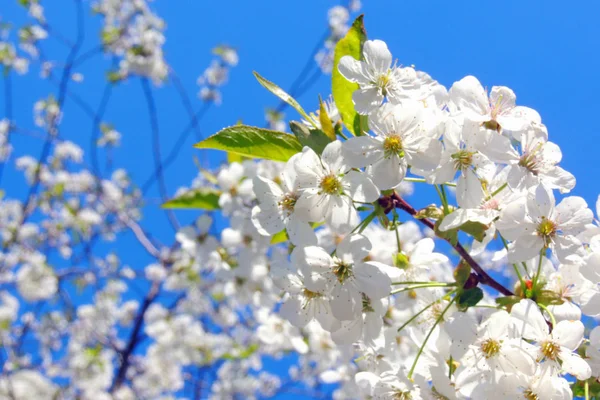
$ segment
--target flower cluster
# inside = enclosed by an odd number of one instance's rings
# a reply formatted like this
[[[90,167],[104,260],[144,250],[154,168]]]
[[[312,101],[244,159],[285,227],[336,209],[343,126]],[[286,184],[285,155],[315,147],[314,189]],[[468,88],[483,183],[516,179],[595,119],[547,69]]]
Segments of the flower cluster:
[[[110,123],[103,98],[98,111],[68,86],[75,82],[88,89],[75,69],[104,51],[116,61],[106,83],[109,90],[126,77],[160,83],[175,76],[163,55],[164,23],[152,10],[150,0],[98,0],[92,5],[102,28],[98,45],[80,54],[77,41],[62,37],[46,20],[39,0],[19,0],[35,21],[20,28],[16,44],[3,35],[0,50],[6,81],[39,65],[42,79],[57,83],[55,92],[27,105],[6,86],[6,111],[0,120],[0,376],[0,398],[110,400],[193,398],[224,399],[255,399],[304,393],[306,398],[365,399],[488,399],[563,400],[600,395],[600,327],[589,330],[589,322],[600,313],[600,225],[583,199],[568,194],[575,189],[575,177],[560,167],[561,153],[534,109],[516,105],[516,96],[508,87],[494,86],[488,91],[471,75],[446,88],[424,72],[395,63],[384,41],[367,39],[347,23],[361,3],[353,0],[329,10],[328,36],[316,59],[324,72],[334,71],[334,93],[309,114],[280,87],[262,78],[260,82],[283,101],[268,113],[269,130],[238,124],[202,141],[198,147],[228,150],[227,163],[217,167],[201,164],[191,183],[167,199],[163,173],[180,151],[177,147],[162,160],[158,119],[164,117],[152,98],[162,89],[143,86],[155,148],[155,173],[142,185],[112,157],[128,139],[128,127]],[[202,111],[221,101],[221,89],[238,60],[236,49],[224,45],[213,50],[216,58],[198,79]],[[146,214],[158,213],[157,202],[148,191],[157,180],[168,226],[150,232]],[[66,119],[80,107],[93,127],[91,136],[69,134]],[[409,202],[414,191],[427,188],[438,195],[431,205],[417,210]],[[70,50],[67,62],[49,57],[44,38],[61,41]],[[290,123],[288,135],[283,113],[288,104],[304,118]],[[12,102],[17,110],[33,108],[33,118],[16,118],[10,110]],[[300,79],[289,89],[292,95],[303,93],[310,84]],[[87,2],[75,0],[75,16],[95,18],[82,11]],[[17,139],[42,140],[41,153]],[[334,63],[333,54],[360,47],[360,54],[347,54]],[[201,213],[175,214],[177,208],[203,209]],[[197,128],[200,116],[191,112],[188,126]],[[183,104],[194,106],[183,90],[177,90]],[[307,61],[320,75],[311,54]],[[25,187],[25,197],[19,198],[19,186]]]
[[[165,80],[168,74],[168,66],[164,58],[162,47],[165,41],[164,32],[164,21],[151,11],[146,0],[129,0],[125,1],[101,0],[94,5],[94,11],[104,17],[104,25],[101,33],[102,45],[105,51],[115,55],[120,59],[118,70],[109,72],[109,78],[113,81],[118,81],[132,75],[139,75],[151,78],[157,85]]]
[[[252,181],[258,201],[252,212],[252,220],[259,233],[268,237],[284,231],[293,247],[288,261],[273,264],[270,271],[275,283],[287,293],[279,313],[299,328],[318,323],[337,345],[355,344],[360,355],[354,383],[366,398],[397,399],[571,399],[574,394],[569,382],[575,379],[588,388],[590,377],[598,378],[597,328],[587,340],[582,317],[600,315],[598,282],[600,278],[600,233],[587,203],[579,196],[566,196],[556,205],[555,192],[568,193],[575,188],[575,177],[559,166],[562,156],[559,147],[548,140],[548,132],[536,110],[517,105],[513,90],[499,85],[487,91],[475,77],[467,76],[447,89],[424,72],[396,65],[384,41],[366,40],[360,60],[347,54],[337,65],[342,76],[359,87],[351,94],[357,120],[369,121],[358,131],[354,123],[349,137],[335,129],[337,137],[321,148],[311,143],[288,161],[277,179],[259,174]],[[432,236],[449,243],[461,255],[453,272],[450,259],[434,251],[435,241],[429,238],[405,244],[401,232],[414,217]],[[441,202],[416,211],[406,200],[405,182],[434,185]],[[515,288],[503,285],[481,267],[488,258],[514,270]],[[305,124],[325,132],[322,118],[313,114]],[[334,236],[333,242],[324,242],[319,225]],[[341,118],[337,112],[330,112],[332,126]],[[487,286],[501,293],[495,296],[481,289]],[[459,242],[472,237],[469,251]]]

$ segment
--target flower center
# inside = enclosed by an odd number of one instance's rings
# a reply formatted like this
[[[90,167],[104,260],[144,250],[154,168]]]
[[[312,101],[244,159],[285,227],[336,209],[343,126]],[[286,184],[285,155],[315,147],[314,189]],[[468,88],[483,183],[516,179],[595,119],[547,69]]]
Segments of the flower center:
[[[472,165],[474,152],[470,152],[466,150],[460,150],[460,151],[451,155],[452,159],[454,159],[454,166],[456,170],[465,170]]]
[[[482,126],[486,128],[486,129],[493,130],[499,132],[500,132],[501,128],[501,127],[497,121],[493,119],[482,123]]]
[[[335,194],[342,194],[342,185],[339,179],[335,175],[331,174],[326,176],[322,179],[320,183],[320,187],[324,193],[332,195]]]
[[[541,351],[545,358],[552,360],[556,360],[558,356],[558,354],[560,350],[560,346],[554,342],[548,340],[548,341],[543,342],[541,346]]]
[[[390,73],[386,73],[378,76],[376,81],[372,83],[377,86],[377,87],[381,89],[383,96],[387,96],[387,87],[390,81],[389,74]]]
[[[538,395],[533,392],[532,390],[528,389],[523,393],[526,400],[539,400],[539,399]]]
[[[294,210],[295,205],[298,198],[297,194],[291,193],[286,193],[281,199],[278,203],[279,207],[284,211],[285,211],[289,214],[288,215],[292,213]]]
[[[338,261],[334,266],[333,271],[334,275],[335,275],[340,283],[342,283],[347,279],[352,276],[352,265],[346,264],[341,261]]]
[[[481,349],[487,359],[496,356],[499,352],[501,348],[501,344],[499,341],[492,339],[486,339],[481,345]]]
[[[384,138],[383,146],[385,157],[388,157],[392,155],[397,155],[403,158],[404,154],[401,138],[397,135],[392,135]]]
[[[371,305],[370,299],[363,293],[362,296],[362,311],[363,313],[370,312],[374,312],[374,310],[372,306]]]
[[[394,400],[412,400],[413,398],[410,392],[402,391],[398,390],[393,393],[392,398]]]
[[[305,288],[304,288],[302,292],[303,296],[309,300],[321,297],[322,296],[320,293],[311,291]]]
[[[536,229],[537,235],[541,237],[544,241],[545,246],[548,247],[551,243],[557,232],[558,231],[557,226],[554,222],[550,220],[543,216],[541,221],[538,225]]]

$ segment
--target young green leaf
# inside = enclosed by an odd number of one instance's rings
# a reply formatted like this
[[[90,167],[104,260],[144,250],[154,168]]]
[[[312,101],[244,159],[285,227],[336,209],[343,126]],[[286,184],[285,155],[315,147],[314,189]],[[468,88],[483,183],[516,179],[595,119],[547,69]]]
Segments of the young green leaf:
[[[325,104],[319,95],[319,103],[320,107],[319,114],[319,119],[321,126],[322,131],[332,140],[336,140],[336,135],[334,127],[332,122],[327,112]]]
[[[331,143],[333,140],[325,134],[322,130],[316,129],[311,129],[307,126],[301,123],[294,121],[290,121],[290,128],[298,140],[303,146],[307,146],[314,150],[319,156],[323,151],[327,144]]]
[[[310,122],[317,128],[315,121],[310,117],[296,100],[286,92],[274,83],[266,79],[259,74],[255,70],[253,73],[256,78],[260,84],[272,93],[291,106],[306,120]]]
[[[215,189],[209,188],[199,188],[197,189],[193,189],[164,203],[161,207],[171,209],[199,209],[211,211],[212,210],[216,210],[220,208],[219,204],[219,200],[221,192]]]
[[[339,72],[338,67],[340,59],[344,56],[350,56],[360,61],[362,55],[363,45],[367,37],[363,22],[363,15],[360,15],[354,22],[345,37],[340,40],[337,44],[334,51],[334,62],[332,74],[332,94],[343,121],[348,130],[355,135],[361,135],[367,118],[362,118],[355,110],[352,98],[353,92],[359,88],[358,84],[350,82]]]
[[[458,297],[457,305],[459,309],[464,310],[468,308],[476,305],[483,297],[483,291],[479,287],[475,287],[470,289],[463,291]]]
[[[259,158],[285,162],[293,155],[301,151],[303,147],[295,136],[286,133],[255,127],[243,125],[236,125],[224,129],[204,140],[194,145],[194,148],[223,150],[229,152],[252,158]]]

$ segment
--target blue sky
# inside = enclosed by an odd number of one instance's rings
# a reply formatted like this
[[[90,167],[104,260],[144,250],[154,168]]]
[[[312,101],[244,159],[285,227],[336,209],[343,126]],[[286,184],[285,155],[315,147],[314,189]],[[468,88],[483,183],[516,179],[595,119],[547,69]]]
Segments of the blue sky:
[[[600,11],[600,1],[577,2],[577,6],[560,1],[429,1],[365,0],[363,10],[369,39],[384,39],[400,64],[416,66],[447,86],[467,75],[475,75],[485,86],[506,85],[515,91],[518,103],[538,110],[549,130],[550,139],[560,145],[564,156],[562,166],[577,177],[578,183],[573,194],[584,197],[592,207],[600,191],[598,153],[600,146],[600,123],[597,119],[600,88],[600,25],[596,22]],[[205,136],[240,120],[248,124],[264,125],[264,108],[277,105],[277,99],[261,87],[252,75],[253,69],[285,88],[289,87],[325,30],[327,9],[338,2],[323,0],[232,0],[210,1],[188,0],[157,0],[152,4],[167,24],[165,49],[167,60],[179,76],[196,109],[202,105],[197,98],[196,78],[212,60],[210,49],[224,42],[239,49],[240,64],[232,70],[229,83],[223,90],[223,105],[209,109],[200,126]],[[114,165],[129,171],[135,182],[142,185],[153,169],[149,123],[139,79],[132,79],[117,86],[105,117],[123,134],[122,147],[114,155]],[[167,154],[189,119],[173,86],[168,83],[155,90],[163,153]],[[56,86],[28,76],[13,78],[15,120],[18,125],[33,128],[32,107],[36,100],[56,92]],[[179,186],[188,185],[197,173],[192,156],[197,156],[204,165],[216,165],[223,159],[220,154],[193,150],[193,134],[166,175],[168,189],[172,195]],[[110,67],[110,59],[99,54],[75,71],[85,74],[84,83],[71,85],[71,89],[96,108],[102,95],[104,71]],[[71,102],[67,102],[61,135],[88,148],[92,127],[91,121]],[[144,227],[168,244],[174,239],[160,206],[158,192],[154,185],[145,209]],[[74,33],[74,11],[69,1],[57,6],[47,1],[47,17],[51,25],[70,38]],[[143,268],[148,260],[132,238],[125,237],[121,242],[111,245],[133,268]],[[329,76],[323,76],[311,90],[298,99],[308,111],[317,107],[317,95],[327,96],[330,91]],[[22,175],[9,166],[1,186],[11,197],[25,192]],[[5,0],[0,13],[2,21],[13,21],[17,27],[25,20],[23,9],[14,2]],[[87,14],[85,51],[98,45],[100,19]],[[16,156],[23,155],[24,146],[36,157],[39,153],[39,142],[14,135]],[[43,47],[50,58],[64,59],[66,50],[53,40]],[[192,219],[198,214],[184,211],[179,214],[184,222]],[[416,206],[430,203],[432,199],[416,195]],[[4,109],[5,98],[0,94],[0,110]],[[287,116],[298,119],[293,111],[287,109]],[[39,73],[36,65],[31,73]]]
[[[516,91],[518,103],[537,109],[548,127],[551,140],[559,144],[564,154],[563,166],[576,175],[578,182],[575,192],[594,204],[598,192],[596,180],[600,167],[596,161],[596,150],[600,144],[600,125],[595,120],[600,82],[596,74],[600,67],[600,56],[597,51],[600,29],[594,18],[600,14],[600,2],[583,2],[576,7],[567,7],[560,1],[454,2],[407,2],[378,0],[364,2],[365,22],[369,38],[384,39],[400,64],[414,65],[447,86],[469,74],[476,75],[485,86],[506,85]],[[255,70],[285,88],[293,82],[326,27],[326,11],[335,1],[314,0],[281,2],[276,0],[203,2],[186,1],[176,4],[164,0],[154,2],[155,8],[167,23],[165,52],[168,61],[178,74],[196,109],[202,104],[196,97],[196,78],[211,61],[210,49],[223,42],[239,48],[240,63],[231,73],[229,84],[223,90],[223,105],[209,109],[201,124],[201,130],[206,136],[240,120],[249,124],[264,125],[264,108],[277,104],[277,100],[256,82],[251,72]],[[131,79],[116,87],[105,118],[123,134],[123,146],[115,155],[114,165],[129,170],[135,181],[141,184],[151,172],[152,158],[149,125],[139,80]],[[180,132],[190,121],[173,86],[168,84],[155,90],[163,153],[168,153]],[[26,76],[14,78],[15,118],[19,125],[32,126],[31,110],[34,101],[56,90],[54,86]],[[175,163],[166,174],[169,191],[173,193],[179,185],[188,185],[196,172],[192,157],[197,155],[206,165],[221,161],[220,155],[193,150],[191,136]],[[86,76],[84,83],[71,85],[72,90],[82,96],[95,108],[99,103],[104,85],[102,72],[110,66],[110,59],[99,54],[77,70]],[[72,103],[67,103],[62,131],[64,137],[83,144],[87,151],[92,124]],[[47,8],[48,21],[67,37],[72,37],[74,29],[74,12],[70,6]],[[306,109],[316,109],[318,93],[325,96],[330,92],[329,76],[322,76],[314,87],[299,99]],[[166,220],[157,211],[158,192],[153,188],[147,210],[147,228],[161,232]],[[87,35],[84,51],[98,44],[99,19],[87,18]],[[23,21],[23,11],[14,2],[0,12],[4,21]],[[65,56],[65,50],[53,40],[45,46],[48,56]],[[21,188],[20,178],[8,172],[4,185],[11,189]],[[30,139],[15,138],[17,144],[26,142],[31,149]],[[170,233],[167,229],[161,237],[167,241]],[[298,118],[293,111],[287,110],[288,117]]]

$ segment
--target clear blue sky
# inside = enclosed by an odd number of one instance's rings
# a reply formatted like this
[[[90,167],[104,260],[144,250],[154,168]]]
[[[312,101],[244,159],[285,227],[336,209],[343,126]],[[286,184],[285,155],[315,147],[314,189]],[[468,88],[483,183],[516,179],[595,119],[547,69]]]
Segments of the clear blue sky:
[[[537,109],[548,127],[551,140],[559,144],[564,154],[563,166],[576,175],[578,182],[575,192],[593,204],[600,188],[596,183],[600,167],[596,161],[597,150],[600,145],[600,125],[596,120],[600,90],[600,27],[597,23],[600,3],[589,1],[570,7],[559,1],[453,2],[432,1],[422,2],[368,0],[362,5],[369,38],[384,39],[399,62],[425,71],[447,86],[469,74],[476,75],[485,86],[506,85],[516,91],[518,103]],[[282,1],[275,0],[206,2],[188,0],[175,3],[164,0],[154,2],[155,9],[167,22],[165,50],[168,62],[176,70],[198,109],[196,78],[211,61],[210,49],[223,42],[239,48],[240,64],[232,71],[229,84],[223,89],[223,105],[211,109],[201,123],[203,134],[210,134],[241,119],[248,124],[264,125],[264,109],[278,102],[256,82],[251,72],[255,70],[284,87],[288,87],[298,74],[315,44],[325,31],[327,9],[337,2],[324,0]],[[138,183],[142,183],[150,172],[152,160],[149,126],[139,80],[132,79],[116,88],[105,118],[123,134],[123,146],[115,155],[115,165],[127,169]],[[159,111],[163,153],[168,152],[188,119],[173,87],[169,83],[155,92]],[[32,102],[57,88],[26,76],[14,79],[16,122],[21,125],[31,125]],[[106,57],[97,56],[77,71],[85,74],[85,82],[70,87],[94,107],[98,105],[103,87],[102,72],[111,62]],[[191,149],[191,137],[177,161],[166,174],[170,192],[190,182],[196,171],[192,158],[194,154],[207,163],[216,162],[220,157]],[[73,103],[68,103],[62,130],[64,137],[88,145],[92,125]],[[73,8],[66,2],[60,7],[47,6],[48,21],[66,36],[72,36],[74,29]],[[311,90],[299,99],[307,109],[315,108],[318,94],[326,95],[330,92],[328,76],[323,76]],[[99,25],[98,18],[87,18],[86,50],[97,44]],[[0,11],[3,20],[23,22],[23,11],[12,1]],[[159,216],[145,222],[150,230],[159,232],[165,221],[154,209],[157,203],[148,205],[148,216]],[[55,42],[49,42],[47,53],[51,56],[65,53]],[[3,185],[20,185],[9,172]],[[170,233],[166,229],[160,237],[168,241]],[[157,191],[153,190],[153,198],[158,199]],[[289,117],[298,117],[288,110]]]
[[[400,64],[413,64],[447,86],[469,74],[475,75],[485,86],[506,85],[515,91],[518,103],[538,110],[549,130],[550,138],[562,148],[564,157],[562,166],[576,176],[578,181],[574,194],[582,196],[593,206],[600,191],[598,153],[600,146],[600,121],[597,116],[600,105],[600,23],[600,2],[590,1],[571,3],[560,1],[430,1],[364,0],[363,11],[369,38],[385,40]],[[202,105],[196,97],[196,79],[213,58],[209,49],[224,42],[239,49],[240,63],[231,73],[229,84],[223,90],[223,105],[211,109],[200,124],[203,134],[208,135],[241,119],[248,124],[264,125],[264,107],[277,105],[277,100],[257,83],[252,75],[253,69],[285,88],[292,83],[327,26],[326,10],[338,2],[323,0],[229,0],[211,1],[189,0],[157,0],[152,5],[167,24],[166,59],[178,74],[197,109]],[[149,123],[139,80],[132,79],[117,86],[105,118],[123,134],[122,147],[115,154],[114,166],[127,169],[138,184],[142,184],[153,169]],[[164,155],[168,152],[189,119],[172,85],[155,89]],[[35,101],[57,90],[55,86],[29,76],[14,78],[15,121],[19,126],[32,127],[32,108]],[[216,165],[222,156],[192,149],[192,135],[166,176],[170,194],[182,185],[189,185],[197,171],[192,160],[194,154],[206,165]],[[97,56],[77,70],[85,75],[84,83],[71,85],[71,89],[97,108],[104,87],[103,74],[110,64],[109,58]],[[92,124],[72,102],[67,102],[62,130],[63,137],[81,144],[88,150]],[[154,186],[143,226],[165,242],[172,242],[173,235],[159,206],[158,192]],[[67,37],[74,37],[74,12],[70,1],[62,0],[59,5],[46,0],[48,22]],[[133,240],[126,239],[113,245],[125,262],[142,269],[147,260]],[[306,109],[316,109],[318,93],[326,97],[330,91],[329,76],[323,76],[311,90],[299,99]],[[13,21],[18,26],[25,20],[23,9],[13,1],[5,0],[0,10],[1,21]],[[11,197],[25,191],[21,176],[8,167],[2,185]],[[101,20],[88,14],[85,50],[97,45]],[[39,143],[14,135],[16,156],[21,156],[25,144],[37,156]],[[51,58],[65,59],[64,49],[51,40],[44,48]],[[182,221],[194,219],[195,212],[180,212]],[[432,199],[416,198],[417,205],[430,203]],[[0,95],[0,110],[4,109],[4,98]],[[293,111],[287,110],[289,117],[298,118]]]

